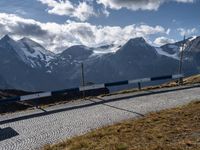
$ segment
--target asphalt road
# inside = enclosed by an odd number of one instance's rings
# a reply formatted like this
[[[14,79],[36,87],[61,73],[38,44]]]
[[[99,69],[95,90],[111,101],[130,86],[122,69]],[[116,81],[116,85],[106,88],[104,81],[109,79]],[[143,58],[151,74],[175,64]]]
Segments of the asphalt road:
[[[0,150],[23,150],[38,149],[45,145],[45,144],[54,143],[66,138],[70,138],[70,137],[83,134],[93,129],[101,127],[106,125],[115,123],[124,120],[136,117],[141,117],[145,114],[149,112],[162,110],[163,109],[170,108],[186,104],[191,101],[200,99],[200,89],[199,85],[194,87],[185,87],[169,89],[155,90],[143,92],[128,94],[116,95],[105,97],[100,97],[85,101],[77,101],[51,107],[44,110],[30,110],[22,112],[0,116]]]

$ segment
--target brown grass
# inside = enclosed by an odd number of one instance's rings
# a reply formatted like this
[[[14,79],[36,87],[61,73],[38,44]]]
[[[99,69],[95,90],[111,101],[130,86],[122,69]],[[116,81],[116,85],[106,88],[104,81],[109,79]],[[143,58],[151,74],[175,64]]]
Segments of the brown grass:
[[[183,80],[184,82],[184,84],[189,84],[200,83],[200,74],[193,76],[187,78]]]
[[[124,121],[123,123],[120,123],[95,130],[82,136],[75,137],[57,144],[51,145],[46,145],[42,150],[187,150],[200,150],[200,101],[188,104],[190,105],[177,108],[165,110],[160,112],[155,113],[151,113],[142,118],[135,120]]]

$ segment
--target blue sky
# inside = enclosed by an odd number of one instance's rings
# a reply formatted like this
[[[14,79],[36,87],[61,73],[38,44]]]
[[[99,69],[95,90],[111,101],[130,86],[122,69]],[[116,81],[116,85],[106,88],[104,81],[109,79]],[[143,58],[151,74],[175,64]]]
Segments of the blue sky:
[[[140,36],[144,37],[150,44],[156,45],[160,45],[181,40],[184,34],[188,37],[200,35],[200,0],[143,0],[63,0],[0,0],[0,38],[5,34],[8,34],[15,39],[19,39],[25,36],[33,39],[38,42],[51,51],[60,51],[72,45],[81,44],[88,46],[96,46],[113,43],[117,45],[124,44],[128,39]]]

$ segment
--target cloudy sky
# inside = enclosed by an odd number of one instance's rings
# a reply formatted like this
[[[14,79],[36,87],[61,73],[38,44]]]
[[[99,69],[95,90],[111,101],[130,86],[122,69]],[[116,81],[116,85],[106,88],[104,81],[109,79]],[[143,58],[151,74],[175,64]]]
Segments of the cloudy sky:
[[[17,40],[23,37],[28,37],[38,42],[51,51],[57,52],[73,45],[81,44],[94,47],[112,43],[113,44],[119,45],[123,44],[131,38],[138,37],[144,37],[149,43],[157,46],[175,41],[182,40],[184,35],[187,37],[200,35],[200,0],[0,0],[0,38],[7,34]]]

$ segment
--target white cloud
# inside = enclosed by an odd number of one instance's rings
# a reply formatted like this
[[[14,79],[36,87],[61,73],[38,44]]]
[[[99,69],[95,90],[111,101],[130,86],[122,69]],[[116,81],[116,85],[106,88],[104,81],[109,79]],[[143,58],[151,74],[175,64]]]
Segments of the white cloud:
[[[134,24],[123,27],[117,26],[98,26],[87,23],[80,22],[68,21],[64,24],[59,24],[51,22],[47,23],[43,23],[36,21],[32,19],[25,19],[13,14],[0,13],[0,37],[6,34],[8,34],[16,38],[21,38],[25,36],[34,39],[46,48],[52,51],[56,51],[63,50],[68,47],[74,45],[81,44],[92,47],[98,46],[106,44],[110,44],[112,43],[118,45],[124,44],[126,42],[131,38],[138,37],[143,37],[147,39],[151,35],[162,34],[166,35],[168,31],[161,26],[151,26],[144,24],[136,25]]]
[[[194,2],[196,0],[98,0],[96,1],[100,4],[102,4],[106,7],[113,9],[118,9],[116,10],[124,8],[136,11],[137,10],[157,10],[163,3],[170,2],[170,1],[173,2],[190,3]]]
[[[155,39],[154,44],[158,45],[156,46],[160,46],[170,43],[174,43],[175,41],[176,40],[165,37],[159,37]]]
[[[192,3],[196,0],[176,0],[174,1],[185,3]]]
[[[106,9],[109,8],[118,10],[124,8],[135,11],[140,10],[158,10],[159,7],[163,4],[169,2],[188,3],[192,3],[196,1],[194,0],[96,0],[97,3],[103,5],[103,7],[99,7],[96,11],[94,8],[94,0],[84,0],[82,1],[78,0],[78,4],[72,2],[74,1],[71,0],[36,0],[43,4],[48,6],[48,10],[47,10],[49,14],[53,14],[63,16],[67,16],[73,18],[75,18],[81,21],[85,21],[94,16],[98,16],[101,14],[106,15],[104,16],[109,16],[110,12]]]
[[[177,29],[180,35],[183,36],[191,36],[197,33],[199,31],[195,28],[187,29],[183,28],[179,28]]]
[[[53,14],[59,15],[62,16],[67,16],[78,19],[82,21],[86,21],[88,19],[93,16],[96,16],[96,14],[94,10],[92,5],[89,4],[89,2],[83,1],[84,2],[79,2],[79,4],[74,4],[70,2],[72,1],[66,0],[58,0],[60,1],[52,0],[37,0],[43,4],[47,5],[49,8],[48,13]]]
[[[105,7],[101,9],[103,15],[104,14],[107,18],[110,14],[110,13]]]
[[[166,34],[168,34],[169,35],[171,31],[170,27],[168,30],[167,28]]]

